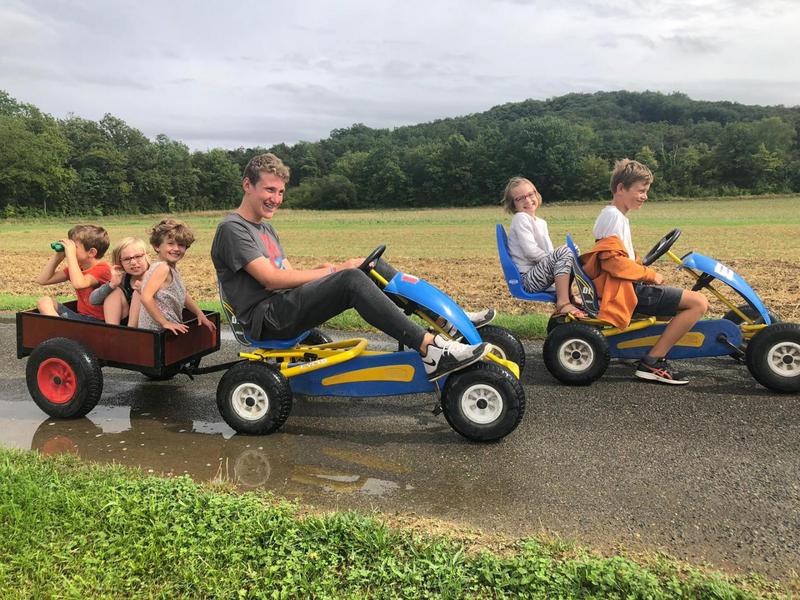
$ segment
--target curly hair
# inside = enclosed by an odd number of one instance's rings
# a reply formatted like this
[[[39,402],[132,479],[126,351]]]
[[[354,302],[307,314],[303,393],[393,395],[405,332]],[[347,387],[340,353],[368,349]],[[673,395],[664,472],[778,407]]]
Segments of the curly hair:
[[[167,218],[162,220],[152,228],[149,240],[152,247],[159,247],[166,239],[171,239],[184,246],[188,249],[196,239],[191,228],[183,222],[171,218]]]
[[[267,153],[253,156],[246,166],[243,173],[243,179],[248,179],[254,186],[258,181],[262,172],[270,173],[280,178],[284,183],[288,183],[290,176],[290,170],[277,156],[271,153]]]

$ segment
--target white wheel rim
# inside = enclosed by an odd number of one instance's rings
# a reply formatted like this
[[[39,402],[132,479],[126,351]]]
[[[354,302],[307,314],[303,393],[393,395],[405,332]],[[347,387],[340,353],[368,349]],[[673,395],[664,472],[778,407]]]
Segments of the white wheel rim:
[[[571,372],[582,372],[589,368],[595,359],[594,352],[591,346],[584,340],[579,338],[567,339],[560,347],[558,354],[558,360],[562,367]]]
[[[797,377],[800,373],[800,344],[794,342],[784,341],[772,346],[767,353],[767,364],[772,372],[782,377]]]
[[[470,387],[461,395],[460,404],[461,410],[465,417],[474,423],[483,424],[491,423],[499,418],[503,410],[504,403],[502,395],[492,386],[485,384],[477,384]]]
[[[233,390],[231,397],[231,402],[233,410],[240,418],[250,421],[255,421],[260,419],[269,411],[269,397],[266,391],[259,385],[252,383],[242,383]]]

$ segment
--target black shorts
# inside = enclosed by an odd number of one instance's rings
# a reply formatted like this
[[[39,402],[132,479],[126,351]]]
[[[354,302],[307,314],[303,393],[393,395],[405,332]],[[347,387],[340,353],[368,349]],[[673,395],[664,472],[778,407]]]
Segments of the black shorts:
[[[640,282],[634,282],[634,288],[638,301],[634,312],[650,316],[673,316],[677,314],[681,298],[683,293],[683,289],[674,287],[644,283]]]

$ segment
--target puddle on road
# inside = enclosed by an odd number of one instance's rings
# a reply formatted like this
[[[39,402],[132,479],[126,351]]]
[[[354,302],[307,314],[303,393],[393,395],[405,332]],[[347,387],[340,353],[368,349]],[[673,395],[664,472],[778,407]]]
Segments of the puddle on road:
[[[279,433],[261,437],[238,436],[223,422],[189,421],[183,422],[151,412],[137,412],[129,407],[115,406],[98,406],[85,418],[74,420],[55,420],[47,418],[33,403],[0,401],[0,445],[36,450],[45,455],[72,453],[86,460],[141,468],[146,472],[172,476],[186,474],[196,480],[229,482],[243,489],[264,489],[289,497],[323,494],[354,494],[372,497],[382,497],[413,486],[402,481],[410,472],[408,466],[375,456],[372,449],[334,445],[322,437]]]

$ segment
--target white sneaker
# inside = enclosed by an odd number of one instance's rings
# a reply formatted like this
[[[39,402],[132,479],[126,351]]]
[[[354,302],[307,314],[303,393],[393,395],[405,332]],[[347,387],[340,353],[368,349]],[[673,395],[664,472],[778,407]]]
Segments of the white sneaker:
[[[476,345],[468,345],[447,339],[441,335],[436,335],[432,344],[428,346],[426,353],[422,358],[428,380],[433,381],[442,377],[454,371],[461,369],[482,359],[490,351],[490,345],[486,342]]]
[[[476,328],[479,328],[491,322],[496,315],[495,309],[491,308],[476,312],[465,312],[466,315]]]

